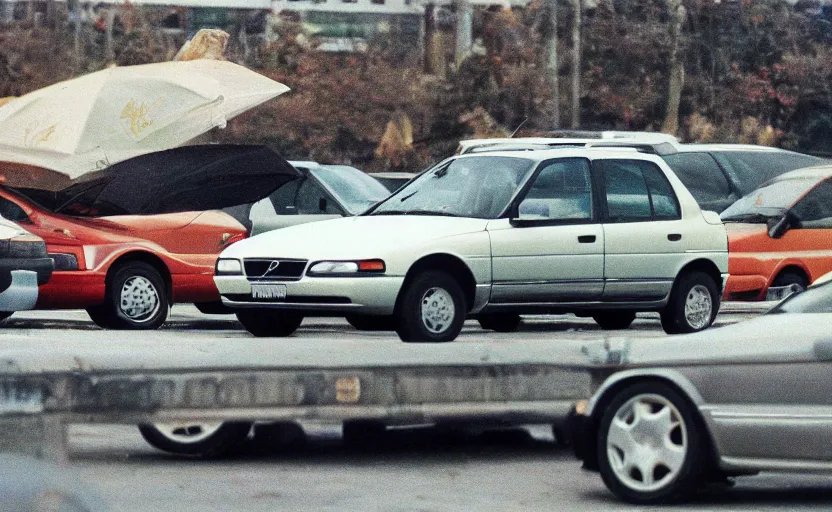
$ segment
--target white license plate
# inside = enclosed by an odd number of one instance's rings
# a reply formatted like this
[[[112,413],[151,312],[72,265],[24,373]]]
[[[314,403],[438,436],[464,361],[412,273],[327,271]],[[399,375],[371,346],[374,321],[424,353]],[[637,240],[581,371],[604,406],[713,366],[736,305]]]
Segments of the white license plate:
[[[252,295],[254,299],[260,299],[281,301],[286,299],[287,293],[287,289],[286,285],[280,284],[252,284]]]

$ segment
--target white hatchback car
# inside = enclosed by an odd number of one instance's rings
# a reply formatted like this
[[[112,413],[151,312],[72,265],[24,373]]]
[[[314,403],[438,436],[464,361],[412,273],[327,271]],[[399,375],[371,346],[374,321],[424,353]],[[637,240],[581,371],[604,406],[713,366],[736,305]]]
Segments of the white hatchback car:
[[[505,332],[516,330],[522,314],[571,312],[592,317],[605,329],[628,328],[637,311],[660,311],[664,330],[671,333],[695,332],[709,327],[717,313],[728,266],[727,235],[717,213],[702,212],[686,188],[659,157],[630,150],[559,149],[551,150],[463,155],[445,160],[360,216],[286,228],[241,241],[224,250],[217,263],[215,281],[225,305],[235,309],[244,328],[258,336],[285,336],[295,332],[305,315],[346,316],[358,329],[395,329],[404,342],[449,342],[457,337],[467,316],[477,317],[484,328]]]

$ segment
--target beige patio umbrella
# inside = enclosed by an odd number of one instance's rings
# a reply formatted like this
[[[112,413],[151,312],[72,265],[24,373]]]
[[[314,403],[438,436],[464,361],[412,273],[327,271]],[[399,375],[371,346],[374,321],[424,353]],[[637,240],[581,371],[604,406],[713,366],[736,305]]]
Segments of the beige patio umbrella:
[[[289,90],[286,86],[236,64],[217,60],[192,60],[110,68],[50,86],[12,100],[0,107],[0,162],[10,162],[54,170],[72,179],[135,156],[179,146],[215,127],[224,127],[229,119]]]

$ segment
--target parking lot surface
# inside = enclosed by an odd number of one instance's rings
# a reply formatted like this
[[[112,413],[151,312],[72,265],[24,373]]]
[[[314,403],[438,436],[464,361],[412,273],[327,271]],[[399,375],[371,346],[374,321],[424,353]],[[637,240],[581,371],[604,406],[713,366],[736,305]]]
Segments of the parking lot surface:
[[[446,511],[629,510],[608,493],[597,474],[582,471],[569,450],[557,444],[548,425],[508,429],[414,427],[392,429],[369,445],[353,445],[343,442],[339,425],[304,424],[295,436],[276,438],[263,426],[256,437],[229,458],[209,461],[186,459],[161,453],[147,445],[133,426],[75,425],[70,430],[70,470],[97,490],[112,510],[194,510]],[[148,333],[100,331],[81,312],[32,312],[16,314],[0,333],[0,347],[42,347],[45,351],[57,344],[112,344],[127,340],[149,346],[180,343],[206,347],[229,343],[243,351],[250,345],[279,347],[287,343],[315,343],[317,339],[358,340],[381,344],[400,343],[393,333],[359,333],[341,319],[307,319],[296,335],[287,339],[253,339],[231,317],[202,315],[190,306],[176,307],[164,329]],[[736,510],[792,510],[798,508],[832,508],[832,480],[825,476],[765,475],[737,479],[735,486],[713,486],[679,509]],[[476,322],[468,322],[458,342],[487,341],[514,343],[526,340],[551,340],[554,350],[575,350],[583,340],[593,340],[608,334],[590,320],[568,316],[526,317],[519,334],[499,334],[482,331]],[[658,344],[664,335],[656,315],[640,315],[631,329],[611,334],[615,336],[655,337]],[[732,323],[758,315],[766,305],[727,304],[716,325]]]

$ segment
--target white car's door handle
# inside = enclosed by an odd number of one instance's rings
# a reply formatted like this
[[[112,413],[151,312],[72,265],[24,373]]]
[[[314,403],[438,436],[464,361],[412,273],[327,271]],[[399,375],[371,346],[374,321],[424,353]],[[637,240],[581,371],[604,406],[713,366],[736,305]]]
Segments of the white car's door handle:
[[[597,240],[595,235],[584,235],[582,236],[578,236],[578,242],[581,243],[593,243]]]
[[[669,241],[674,241],[672,242],[679,241],[682,239],[682,235],[677,233],[672,233],[674,234],[668,234],[667,237]]]

